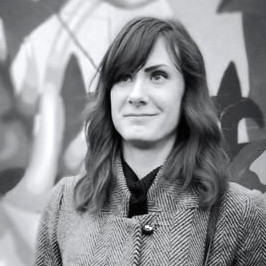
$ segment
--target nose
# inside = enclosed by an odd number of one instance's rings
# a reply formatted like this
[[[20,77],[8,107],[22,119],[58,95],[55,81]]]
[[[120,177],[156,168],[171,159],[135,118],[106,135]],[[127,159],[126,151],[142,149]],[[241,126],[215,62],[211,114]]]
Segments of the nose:
[[[145,83],[143,78],[137,76],[133,82],[130,92],[128,96],[128,103],[138,106],[146,104],[148,100],[147,91],[145,87]]]

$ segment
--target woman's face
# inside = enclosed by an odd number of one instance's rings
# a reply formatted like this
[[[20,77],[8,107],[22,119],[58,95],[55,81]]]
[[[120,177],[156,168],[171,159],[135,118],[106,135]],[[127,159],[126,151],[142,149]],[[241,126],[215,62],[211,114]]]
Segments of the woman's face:
[[[178,71],[173,62],[166,49],[165,40],[159,37],[145,65],[135,73],[127,73],[111,88],[111,113],[114,126],[117,131],[121,136],[124,142],[141,145],[151,145],[164,144],[167,142],[174,142],[176,135],[176,131],[179,120],[181,103],[184,92],[184,80],[182,74]]]

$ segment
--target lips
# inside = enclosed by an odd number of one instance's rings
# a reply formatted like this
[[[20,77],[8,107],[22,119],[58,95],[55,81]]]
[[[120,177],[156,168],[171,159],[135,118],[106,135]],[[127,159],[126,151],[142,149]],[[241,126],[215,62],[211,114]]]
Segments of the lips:
[[[128,113],[130,114],[125,114],[124,117],[150,117],[158,115],[156,114],[142,113]]]

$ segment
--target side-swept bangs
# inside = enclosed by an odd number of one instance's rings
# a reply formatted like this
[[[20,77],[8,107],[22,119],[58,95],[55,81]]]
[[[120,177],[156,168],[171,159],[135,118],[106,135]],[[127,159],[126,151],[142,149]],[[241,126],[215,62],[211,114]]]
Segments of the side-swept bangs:
[[[140,68],[144,66],[151,52],[151,51],[162,31],[166,30],[166,25],[159,21],[155,21],[149,18],[146,18],[147,22],[146,24],[141,20],[135,20],[127,24],[118,35],[112,45],[107,52],[103,60],[102,65],[101,73],[102,75],[101,79],[106,81],[106,86],[108,93],[112,87],[120,78],[126,74],[132,74],[137,72]]]

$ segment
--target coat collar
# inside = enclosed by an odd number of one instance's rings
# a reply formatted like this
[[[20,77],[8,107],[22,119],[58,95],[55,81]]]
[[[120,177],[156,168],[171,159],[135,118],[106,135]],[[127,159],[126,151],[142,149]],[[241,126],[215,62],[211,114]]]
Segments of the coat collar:
[[[148,208],[149,212],[171,212],[180,209],[185,209],[198,208],[199,202],[197,191],[193,188],[183,189],[178,179],[176,181],[172,181],[168,180],[164,173],[167,168],[167,161],[159,171],[155,178],[155,179],[149,190],[147,195],[148,203]],[[117,157],[114,164],[114,171],[116,175],[115,182],[111,195],[110,201],[108,209],[117,214],[126,217],[128,212],[129,204],[130,192],[127,186],[124,174],[120,157]]]

